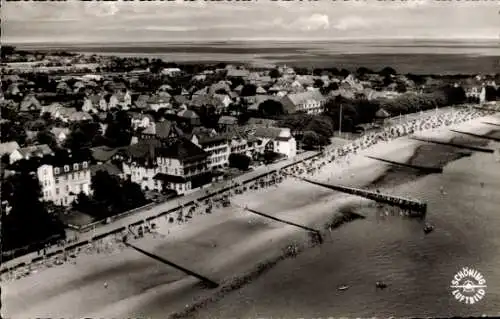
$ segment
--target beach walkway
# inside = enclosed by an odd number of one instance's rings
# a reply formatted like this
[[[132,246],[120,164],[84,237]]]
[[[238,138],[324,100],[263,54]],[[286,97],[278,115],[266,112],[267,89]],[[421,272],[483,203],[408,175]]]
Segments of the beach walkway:
[[[198,190],[188,195],[155,205],[146,207],[142,210],[136,211],[132,214],[107,224],[103,224],[97,225],[92,229],[84,233],[78,234],[78,242],[69,244],[64,247],[54,246],[46,249],[46,256],[52,256],[57,255],[74,248],[86,245],[94,240],[119,232],[125,229],[129,226],[138,226],[146,222],[176,211],[197,201],[222,193],[238,184],[245,184],[264,176],[271,174],[277,170],[291,166],[320,154],[319,152],[309,151],[297,155],[296,157],[268,165],[259,167],[252,171],[234,178],[232,183],[228,181],[219,182]],[[2,263],[1,268],[1,272],[29,264],[34,260],[42,259],[36,252],[30,253]]]

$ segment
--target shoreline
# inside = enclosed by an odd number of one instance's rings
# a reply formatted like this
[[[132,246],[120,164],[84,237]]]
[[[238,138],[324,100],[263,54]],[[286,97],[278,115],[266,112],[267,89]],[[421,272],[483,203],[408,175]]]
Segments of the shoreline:
[[[225,281],[229,271],[231,273],[248,273],[255,269],[255,260],[272,260],[274,254],[283,254],[282,247],[277,244],[289,242],[294,239],[301,241],[307,240],[303,234],[293,230],[289,227],[278,227],[273,224],[267,225],[267,229],[261,230],[252,237],[252,231],[249,232],[249,228],[253,227],[246,222],[249,220],[257,220],[254,216],[250,217],[250,214],[244,214],[234,217],[235,209],[229,209],[225,211],[222,209],[214,213],[222,216],[196,216],[199,218],[206,219],[206,224],[201,219],[199,223],[188,223],[180,225],[174,233],[165,237],[166,241],[171,242],[163,245],[152,239],[139,240],[142,244],[154,244],[147,249],[153,249],[155,253],[161,253],[165,254],[165,250],[173,252],[171,248],[175,246],[177,242],[185,241],[188,237],[201,239],[206,237],[203,231],[217,227],[229,231],[233,225],[240,225],[242,231],[233,230],[234,234],[212,234],[216,240],[223,235],[221,240],[226,240],[224,236],[231,238],[238,236],[240,240],[244,240],[244,244],[236,241],[231,246],[213,248],[214,252],[223,250],[208,260],[202,261],[204,253],[199,256],[186,255],[188,259],[193,259],[193,267],[197,267],[201,270],[205,269],[204,272],[219,277]],[[275,189],[261,189],[241,195],[236,195],[234,200],[237,202],[253,202],[257,207],[251,206],[259,211],[259,206],[277,206],[271,211],[274,213],[278,211],[277,215],[286,219],[296,219],[303,223],[310,225],[315,224],[321,224],[321,230],[325,228],[324,217],[332,218],[331,213],[335,208],[340,209],[342,205],[346,204],[359,202],[359,200],[351,196],[344,196],[332,195],[331,191],[321,191],[313,186],[305,188],[311,190],[313,194],[305,192],[303,184],[294,181],[286,180],[282,186]],[[357,154],[358,160],[354,160],[345,168],[340,168],[335,165],[326,165],[325,169],[329,168],[333,175],[341,176],[346,174],[347,171],[356,171],[357,176],[348,182],[359,184],[364,180],[377,177],[372,175],[374,173],[378,174],[386,169],[386,165],[375,165],[376,169],[373,168],[368,159],[363,158],[363,154]],[[388,142],[389,145],[377,144],[370,147],[371,151],[388,152],[394,156],[401,156],[401,146],[406,145],[407,149],[405,153],[411,153],[411,147],[405,142],[400,139]],[[141,259],[136,256],[127,252],[119,252],[110,256],[100,263],[93,266],[84,267],[85,271],[95,271],[102,267],[102,263],[117,263],[117,265],[125,262],[129,258],[136,260]],[[172,292],[182,288],[180,286],[191,285],[194,281],[184,275],[177,279],[173,279],[174,285],[171,278],[170,283],[164,282],[166,290],[161,288],[164,292],[168,291]],[[72,265],[66,265],[59,268],[65,275],[60,274],[62,280],[74,277],[74,271],[71,271]],[[107,306],[102,310],[110,314],[127,310],[117,308],[116,300],[114,305]],[[227,256],[227,249],[233,250],[234,256],[231,253],[230,260],[220,259],[216,256]],[[79,265],[84,259],[89,259],[98,260],[100,256],[88,256],[88,258],[83,257],[78,261]],[[23,286],[33,278],[27,277],[20,280],[24,283],[19,285]],[[209,295],[208,298],[212,295],[207,292],[196,291],[195,295]],[[147,296],[138,296],[133,299],[140,303]],[[79,293],[71,292],[74,296],[62,297],[65,298],[78,298]],[[335,198],[333,203],[324,197]],[[322,212],[317,210],[325,209],[327,205],[329,210]],[[240,237],[245,237],[244,232],[250,233],[246,239]],[[266,191],[268,196],[262,196],[262,191]],[[302,214],[299,215],[295,214],[298,208]],[[368,165],[368,169],[362,170],[361,167]],[[95,314],[102,317],[102,312],[100,311]],[[238,263],[238,258],[243,258],[243,262]],[[53,268],[52,275],[54,275],[57,270]],[[273,241],[272,246],[269,246],[269,240]],[[46,305],[45,309],[50,309],[50,305]],[[269,202],[269,197],[276,199]],[[253,267],[248,263],[254,261]],[[286,202],[280,202],[280,198],[285,200]],[[190,243],[184,243],[182,248]],[[197,247],[195,251],[202,252]],[[117,261],[116,258],[120,258],[123,261]],[[362,175],[366,172],[368,177]],[[178,255],[182,252],[176,252],[174,253]],[[226,213],[228,218],[223,218]],[[177,260],[182,261],[181,256]],[[185,261],[184,264],[192,264]],[[94,288],[88,288],[96,292]],[[188,297],[180,299],[192,299]],[[107,301],[113,303],[112,299]],[[154,249],[152,246],[159,246]],[[289,194],[284,196],[279,194]],[[189,254],[188,250],[184,254]],[[227,223],[227,229],[224,223]],[[77,267],[83,270],[81,266]],[[286,206],[293,206],[288,208]],[[133,257],[126,257],[129,255]]]
[[[198,314],[198,311],[204,312],[209,304],[217,302],[234,291],[239,289],[246,284],[250,284],[250,278],[255,279],[269,271],[279,263],[279,262],[289,258],[293,258],[294,256],[284,254],[264,263],[258,264],[252,273],[241,275],[245,284],[241,284],[238,280],[236,285],[228,284],[231,288],[230,291],[225,291],[219,295],[209,298],[191,306],[170,316],[170,318],[203,318],[203,315]],[[453,154],[453,156],[442,165],[445,167],[449,164],[466,156],[462,154]],[[414,149],[414,154],[408,158],[406,162],[410,162],[421,155],[419,152],[420,145]],[[356,206],[351,204],[346,203],[337,210],[336,215],[342,210],[350,210],[348,206]],[[307,243],[302,243],[302,244],[298,251],[297,255],[307,248]],[[382,179],[392,172],[385,172],[375,180]],[[500,130],[490,130],[486,133],[482,133],[485,135],[491,134]],[[352,214],[365,218],[364,216],[359,214],[355,208]],[[488,142],[476,141],[476,144],[491,144]],[[397,185],[390,186],[384,185],[384,189],[397,187]],[[421,176],[417,177],[418,179],[432,174],[424,174]],[[463,126],[469,122],[451,126]],[[375,184],[374,182],[366,184],[368,187]],[[410,180],[401,182],[401,184],[407,184]],[[261,269],[262,265],[266,266],[264,270]],[[480,127],[481,123],[474,123]],[[344,223],[341,223],[337,226],[341,227]],[[454,135],[451,139],[455,139]],[[390,171],[390,166],[387,170]],[[339,195],[340,198],[343,195]]]

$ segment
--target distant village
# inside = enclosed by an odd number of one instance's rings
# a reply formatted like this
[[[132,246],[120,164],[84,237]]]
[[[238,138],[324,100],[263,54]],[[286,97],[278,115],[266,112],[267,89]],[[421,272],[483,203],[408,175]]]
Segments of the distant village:
[[[97,219],[104,218],[150,203],[188,194],[211,183],[232,178],[255,167],[294,157],[305,150],[319,149],[330,143],[330,138],[340,131],[358,135],[390,118],[430,109],[464,103],[489,103],[500,98],[500,74],[462,75],[451,76],[399,74],[389,66],[376,71],[361,67],[357,70],[292,68],[286,65],[263,68],[219,63],[210,65],[178,65],[155,59],[106,57],[58,52],[27,52],[8,47],[2,48],[1,109],[1,165],[3,222],[11,221],[14,229],[40,211],[51,216],[47,225],[65,224],[75,212]],[[12,248],[28,244],[27,240],[11,243]]]

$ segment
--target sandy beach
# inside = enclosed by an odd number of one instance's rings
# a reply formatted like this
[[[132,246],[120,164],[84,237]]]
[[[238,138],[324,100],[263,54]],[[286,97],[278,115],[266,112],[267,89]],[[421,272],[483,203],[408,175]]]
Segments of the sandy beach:
[[[232,205],[226,208],[215,208],[212,214],[195,215],[190,222],[178,225],[165,219],[157,220],[158,233],[131,242],[137,246],[199,273],[219,283],[223,286],[239,275],[251,271],[259,263],[282,254],[284,248],[291,242],[308,243],[309,235],[303,230],[258,216],[243,210],[245,206],[280,218],[323,230],[338,210],[347,205],[356,205],[364,200],[356,197],[344,195],[290,178],[277,186],[237,195],[231,199]],[[3,316],[10,318],[59,317],[165,317],[212,296],[215,291],[203,288],[196,279],[127,248],[115,246],[112,252],[76,256],[73,263],[41,270],[37,274],[14,281],[3,283]],[[379,143],[351,157],[348,164],[342,166],[328,164],[311,177],[317,180],[351,186],[363,186],[371,183],[387,171],[387,164],[369,159],[365,155],[379,156],[389,160],[404,162],[413,156],[416,148],[423,143],[403,137],[392,141]],[[483,118],[455,126],[462,130],[481,134],[489,129],[480,123]],[[419,136],[432,137],[445,141],[457,135],[444,128],[419,134]],[[412,190],[407,188],[385,189],[396,195],[406,195]],[[104,288],[104,281],[109,287]]]

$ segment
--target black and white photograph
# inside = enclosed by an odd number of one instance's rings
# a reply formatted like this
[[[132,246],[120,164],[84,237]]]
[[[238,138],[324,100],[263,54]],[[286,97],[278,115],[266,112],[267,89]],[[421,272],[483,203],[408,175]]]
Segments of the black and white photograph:
[[[413,318],[500,317],[500,1],[364,0],[130,1],[6,1],[1,2],[0,179],[1,216],[0,221],[0,318],[170,318],[174,319],[333,318]]]

